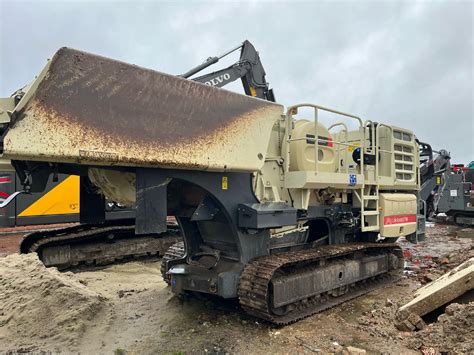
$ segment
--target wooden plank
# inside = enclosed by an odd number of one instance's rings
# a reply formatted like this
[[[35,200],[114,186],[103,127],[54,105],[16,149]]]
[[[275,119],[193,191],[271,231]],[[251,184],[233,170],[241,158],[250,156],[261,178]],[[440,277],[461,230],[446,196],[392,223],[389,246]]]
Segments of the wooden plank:
[[[415,293],[415,298],[403,306],[398,309],[398,320],[405,321],[413,314],[421,317],[442,306],[453,300],[474,288],[474,258],[472,258],[442,276],[436,280],[419,289]]]

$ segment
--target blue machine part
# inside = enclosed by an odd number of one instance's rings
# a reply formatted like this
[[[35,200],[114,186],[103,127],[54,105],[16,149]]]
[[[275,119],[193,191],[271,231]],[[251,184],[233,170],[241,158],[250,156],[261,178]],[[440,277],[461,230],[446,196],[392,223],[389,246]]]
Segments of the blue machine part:
[[[355,186],[357,183],[357,178],[355,174],[350,174],[349,177],[349,186]]]

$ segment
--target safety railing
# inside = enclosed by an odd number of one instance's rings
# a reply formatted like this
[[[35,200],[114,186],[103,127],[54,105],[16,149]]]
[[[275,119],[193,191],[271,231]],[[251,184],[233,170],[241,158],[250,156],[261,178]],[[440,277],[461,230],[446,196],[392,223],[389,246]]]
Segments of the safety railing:
[[[319,161],[318,157],[319,151],[319,137],[318,132],[319,114],[319,110],[328,112],[351,118],[356,119],[359,123],[359,129],[363,127],[363,122],[361,118],[357,116],[317,105],[307,103],[303,103],[288,107],[287,112],[287,124],[286,131],[287,147],[285,163],[285,172],[289,171],[289,164],[290,150],[289,146],[291,141],[301,140],[307,138],[302,138],[292,139],[291,136],[293,121],[293,115],[297,113],[298,108],[306,107],[314,109],[314,119],[315,127],[314,125],[315,147],[315,167],[314,171],[316,176],[318,173],[318,165]],[[363,134],[360,140],[361,156],[361,163],[360,161],[361,172],[363,171],[364,167],[363,157],[365,134]],[[348,145],[350,144],[339,142],[333,142],[333,144],[339,144]]]
[[[366,120],[364,123],[364,127],[366,127],[369,125],[370,125],[370,129],[369,131],[371,136],[370,137],[370,141],[372,144],[372,146],[368,147],[367,147],[370,153],[373,154],[374,147],[373,146],[375,143],[375,127],[374,122],[370,120]]]
[[[349,143],[338,142],[340,141],[336,142],[333,138],[333,144],[337,144],[338,146],[336,152],[337,150],[337,169],[338,173],[340,171],[341,163],[340,154],[341,150],[346,150],[346,148],[341,149],[341,145],[345,146],[345,145]],[[328,132],[329,132],[335,127],[341,126],[345,128],[340,132],[345,132],[345,138],[344,142],[348,142],[348,128],[346,124],[342,122],[338,122],[338,123],[333,124],[328,127]],[[347,172],[347,165],[349,164],[345,164],[346,168],[346,174]]]

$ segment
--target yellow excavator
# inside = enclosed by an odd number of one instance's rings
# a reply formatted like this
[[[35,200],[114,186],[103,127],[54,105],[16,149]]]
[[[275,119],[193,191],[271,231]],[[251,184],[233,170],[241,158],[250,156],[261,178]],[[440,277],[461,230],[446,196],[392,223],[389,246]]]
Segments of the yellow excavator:
[[[39,192],[20,195],[5,207],[0,209],[0,227],[30,226],[54,224],[72,223],[79,222],[80,206],[80,198],[79,194],[80,186],[80,177],[75,175],[57,174],[56,178],[50,177],[43,192]],[[22,182],[8,160],[0,162],[0,202],[5,200],[17,190],[22,188]],[[123,207],[110,201],[106,201],[107,219],[133,218],[134,214],[133,209]]]
[[[49,180],[44,192],[39,193],[23,194],[17,198],[5,207],[0,210],[0,223],[1,227],[7,227],[64,223],[79,222],[79,213],[80,209],[79,196],[79,177],[60,174],[57,181]],[[22,183],[8,160],[0,164],[0,197],[3,201],[20,188],[21,190]]]

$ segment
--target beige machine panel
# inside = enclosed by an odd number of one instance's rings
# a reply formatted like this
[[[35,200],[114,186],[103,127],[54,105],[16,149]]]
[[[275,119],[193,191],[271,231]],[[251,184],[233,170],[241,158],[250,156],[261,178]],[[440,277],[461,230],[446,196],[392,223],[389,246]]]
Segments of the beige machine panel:
[[[315,123],[307,120],[297,120],[292,133],[290,147],[290,171],[313,171],[315,168],[315,142],[314,138],[315,134]],[[318,152],[318,171],[325,172],[335,172],[336,168],[335,157],[332,141],[329,141],[330,135],[327,129],[322,124],[318,124],[318,133],[319,137]]]
[[[216,88],[185,79],[68,48],[62,48],[55,55],[15,109],[12,122],[4,140],[4,157],[13,159],[98,165],[136,166],[219,171],[241,171],[254,172],[263,166],[273,124],[280,119],[283,109],[281,105]]]
[[[391,193],[380,193],[380,235],[383,237],[399,237],[408,235],[414,233],[416,230],[416,221],[417,203],[415,194]]]

